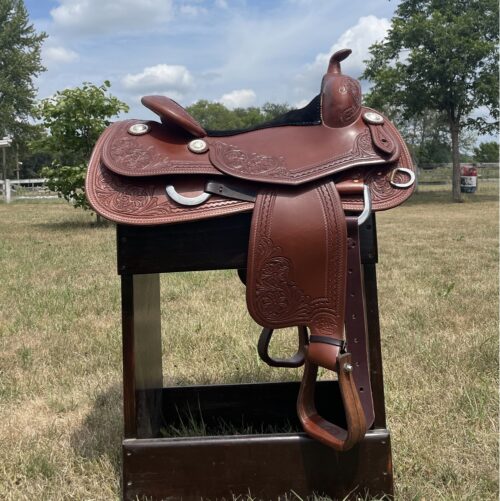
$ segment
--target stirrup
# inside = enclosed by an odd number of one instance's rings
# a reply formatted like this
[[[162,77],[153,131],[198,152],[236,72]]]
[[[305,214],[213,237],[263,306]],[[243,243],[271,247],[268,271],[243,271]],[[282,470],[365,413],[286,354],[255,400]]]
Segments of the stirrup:
[[[346,429],[327,421],[319,415],[316,409],[314,398],[314,388],[317,376],[318,366],[306,360],[304,370],[304,374],[301,384],[297,404],[297,412],[303,427],[307,434],[326,445],[338,451],[347,451],[364,438],[367,429],[366,420],[352,374],[351,353],[346,353],[337,355],[337,364],[338,380],[344,408],[347,425]]]
[[[280,358],[274,358],[269,355],[268,349],[274,330],[269,328],[263,328],[258,343],[258,353],[261,359],[271,367],[283,367],[294,368],[302,366],[305,361],[306,351],[306,347],[308,343],[308,335],[307,328],[303,326],[297,326],[298,334],[298,340],[299,340],[297,352],[292,356],[286,359]]]

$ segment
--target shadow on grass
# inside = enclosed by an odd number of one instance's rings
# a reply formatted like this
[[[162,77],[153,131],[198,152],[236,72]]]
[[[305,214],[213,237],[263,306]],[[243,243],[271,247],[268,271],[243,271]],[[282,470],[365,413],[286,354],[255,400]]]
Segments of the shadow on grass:
[[[57,233],[62,232],[66,232],[72,230],[87,230],[100,231],[107,230],[115,226],[112,222],[96,223],[96,221],[80,220],[63,220],[61,221],[54,221],[42,223],[34,223],[32,226],[42,231],[48,231]]]
[[[77,455],[91,461],[97,461],[107,458],[112,466],[118,478],[121,474],[121,446],[123,433],[122,392],[121,385],[116,384],[98,395],[94,401],[94,405],[84,420],[82,426],[73,433],[70,440],[71,446]]]

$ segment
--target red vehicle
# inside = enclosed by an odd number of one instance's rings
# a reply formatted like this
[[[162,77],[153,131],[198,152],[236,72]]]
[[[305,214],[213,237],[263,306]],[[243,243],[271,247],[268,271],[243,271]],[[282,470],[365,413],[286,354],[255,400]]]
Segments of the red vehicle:
[[[462,164],[460,169],[461,179],[461,193],[475,193],[477,188],[477,169],[474,165],[470,164]]]

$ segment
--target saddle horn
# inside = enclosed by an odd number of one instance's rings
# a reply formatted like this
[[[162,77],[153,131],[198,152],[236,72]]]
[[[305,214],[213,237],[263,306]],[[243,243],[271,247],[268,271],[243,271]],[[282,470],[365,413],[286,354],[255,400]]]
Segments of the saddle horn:
[[[341,69],[340,62],[344,60],[351,55],[352,51],[351,49],[343,49],[336,52],[330,57],[329,65],[327,70],[327,74],[341,74]]]
[[[361,112],[361,88],[358,81],[341,73],[341,67],[340,63],[353,52],[349,49],[343,49],[334,53],[330,59],[328,69],[322,80],[321,91],[321,118],[324,125],[334,128],[339,128],[348,126],[355,122],[358,118]]]

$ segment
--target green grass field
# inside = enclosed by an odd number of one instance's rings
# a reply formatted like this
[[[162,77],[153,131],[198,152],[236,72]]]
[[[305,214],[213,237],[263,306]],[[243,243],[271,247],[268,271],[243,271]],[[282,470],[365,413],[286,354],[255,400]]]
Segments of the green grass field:
[[[121,427],[121,359],[119,279],[116,274],[114,228],[93,226],[93,217],[54,201],[0,204],[0,500],[102,500],[119,498]],[[391,429],[397,500],[498,500],[498,185],[489,183],[461,204],[451,204],[448,193],[437,191],[420,192],[406,205],[378,216],[379,254],[378,278],[388,421]],[[255,355],[258,329],[246,312],[243,288],[234,271],[174,274],[162,276],[162,315],[173,328],[164,334],[165,381],[175,384],[277,380],[298,377],[297,372],[267,368]]]

